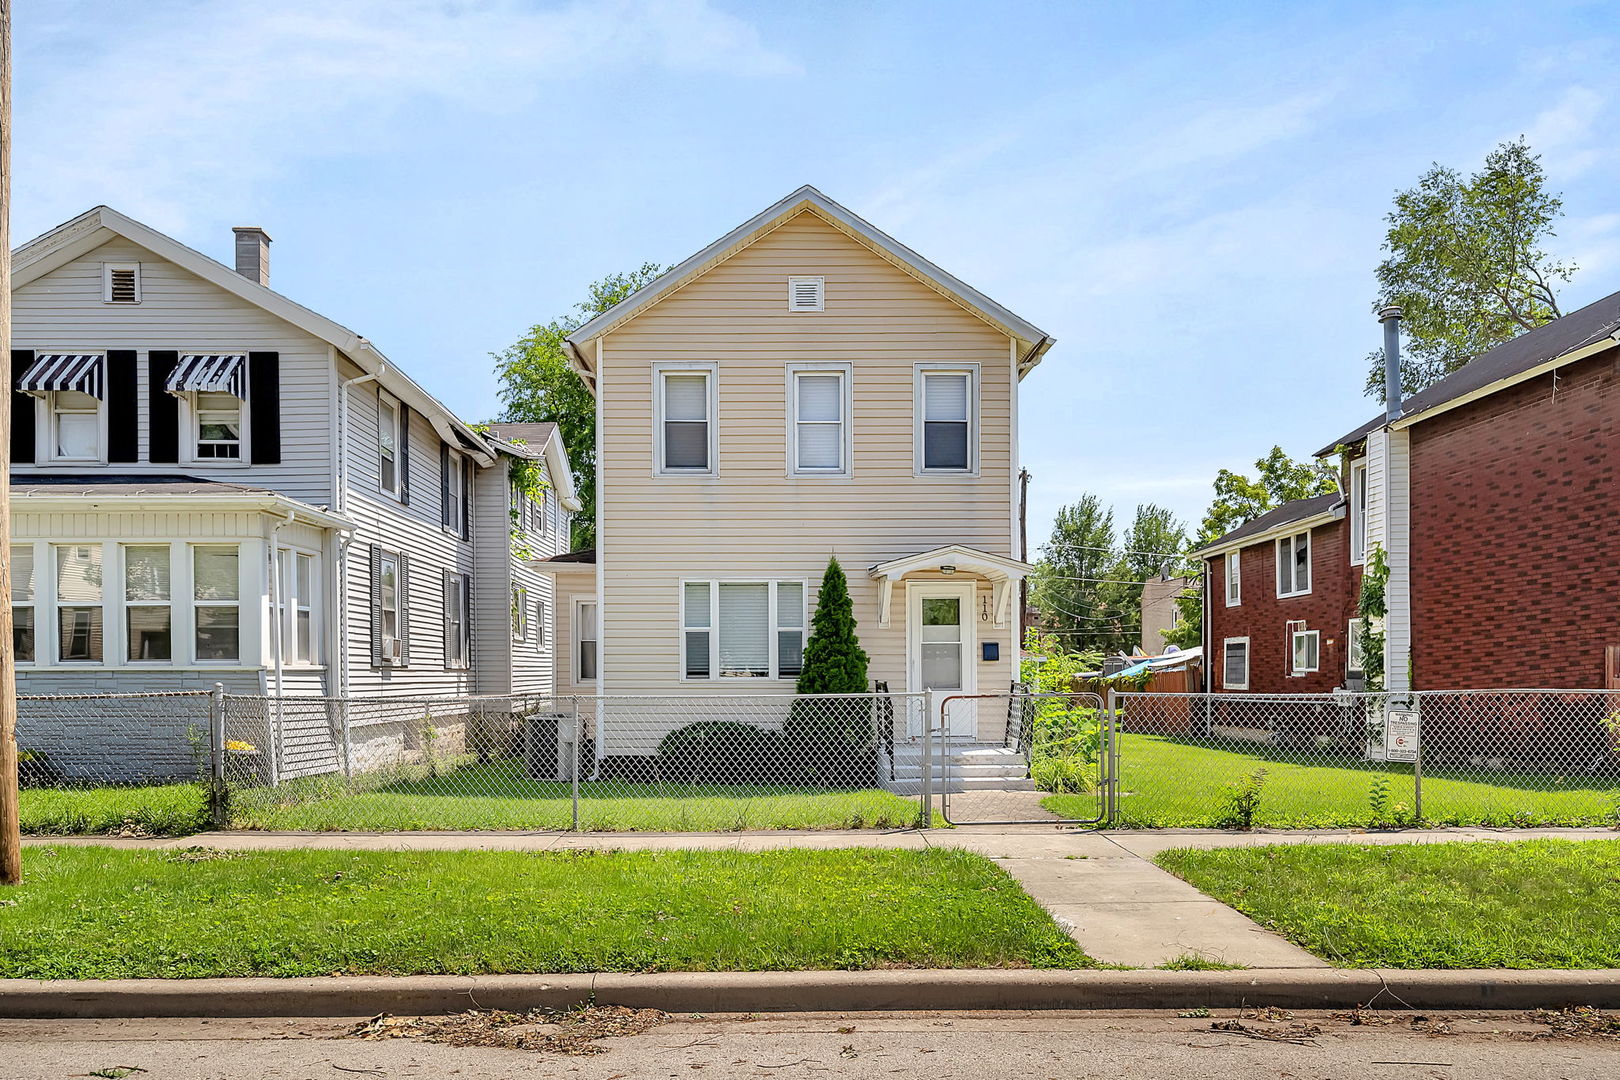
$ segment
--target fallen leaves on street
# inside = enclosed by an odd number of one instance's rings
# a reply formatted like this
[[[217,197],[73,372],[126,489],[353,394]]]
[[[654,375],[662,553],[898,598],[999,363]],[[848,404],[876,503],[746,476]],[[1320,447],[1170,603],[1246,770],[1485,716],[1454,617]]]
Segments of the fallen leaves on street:
[[[598,1040],[639,1034],[668,1021],[668,1014],[654,1009],[636,1009],[620,1006],[595,1006],[563,1013],[535,1010],[519,1013],[496,1010],[476,1010],[444,1017],[396,1017],[383,1013],[361,1023],[345,1033],[346,1037],[368,1039],[404,1038],[440,1043],[456,1047],[499,1047],[570,1056],[582,1056],[607,1052]]]

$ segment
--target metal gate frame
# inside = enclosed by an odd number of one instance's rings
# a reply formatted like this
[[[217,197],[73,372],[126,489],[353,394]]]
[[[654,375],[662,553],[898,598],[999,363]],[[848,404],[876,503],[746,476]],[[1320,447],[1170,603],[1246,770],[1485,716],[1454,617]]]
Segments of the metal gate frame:
[[[939,798],[941,816],[951,826],[1040,824],[1047,825],[1103,825],[1112,820],[1116,799],[1115,785],[1117,758],[1116,719],[1112,690],[1107,699],[1093,692],[1069,692],[952,694],[941,699],[938,710],[924,709],[924,722],[921,777],[923,808],[931,812],[933,800],[933,775],[932,762],[936,752],[944,749],[947,711],[952,702],[963,700],[991,700],[1017,702],[1044,699],[1061,699],[1095,707],[1100,719],[1097,802],[1099,814],[1091,818],[986,819],[958,820],[951,818],[950,756],[940,753],[942,783]],[[1033,766],[1033,732],[1026,764]]]

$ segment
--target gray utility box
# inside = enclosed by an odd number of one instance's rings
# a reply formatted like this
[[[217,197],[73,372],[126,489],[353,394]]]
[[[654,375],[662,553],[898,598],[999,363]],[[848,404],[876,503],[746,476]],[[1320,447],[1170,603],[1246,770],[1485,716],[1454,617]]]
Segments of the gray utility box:
[[[576,735],[579,727],[576,714],[570,711],[542,711],[525,716],[523,730],[523,752],[526,774],[531,779],[543,781],[571,781],[578,766],[579,750]]]

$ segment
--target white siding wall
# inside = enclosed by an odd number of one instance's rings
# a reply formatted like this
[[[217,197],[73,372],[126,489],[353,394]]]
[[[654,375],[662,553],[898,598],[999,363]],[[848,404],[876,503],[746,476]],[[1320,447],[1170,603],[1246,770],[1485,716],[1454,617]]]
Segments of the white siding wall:
[[[40,351],[136,350],[141,421],[139,446],[142,463],[99,466],[17,465],[17,474],[46,471],[184,474],[269,488],[314,504],[330,503],[332,430],[331,353],[326,343],[119,237],[14,291],[13,348]],[[282,462],[278,465],[188,464],[147,464],[149,433],[146,412],[149,349],[192,353],[277,351],[280,360]],[[136,305],[101,303],[103,262],[140,262],[143,300]]]

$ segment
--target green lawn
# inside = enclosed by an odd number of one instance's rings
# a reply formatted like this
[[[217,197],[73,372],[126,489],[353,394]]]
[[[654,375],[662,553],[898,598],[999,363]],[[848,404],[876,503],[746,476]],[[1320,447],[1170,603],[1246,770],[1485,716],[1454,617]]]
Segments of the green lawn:
[[[1348,967],[1435,968],[1620,968],[1620,840],[1567,841],[1540,840],[1375,846],[1310,844],[1217,850],[1170,850],[1157,857],[1158,864],[1331,962]]]
[[[145,786],[49,789],[23,789],[20,794],[21,831],[26,834],[97,835],[125,832],[156,835],[185,835],[208,827],[204,790],[196,782]]]
[[[351,831],[429,830],[546,830],[571,828],[572,814],[569,784],[531,781],[512,763],[466,764],[443,774],[397,779],[369,791],[347,792],[339,780],[318,778],[234,793],[231,810],[233,827],[272,830]],[[581,783],[580,827],[592,831],[733,831],[737,830],[911,827],[917,822],[917,803],[882,790],[774,790],[713,785],[641,784],[602,781]]]
[[[1232,825],[1228,785],[1265,769],[1253,825],[1274,827],[1379,826],[1409,824],[1415,808],[1411,767],[1341,758],[1336,764],[1325,764],[1325,752],[1299,754],[1258,746],[1248,749],[1219,748],[1164,736],[1126,733],[1120,740],[1120,825],[1148,827],[1196,827]],[[1441,825],[1610,825],[1620,818],[1620,783],[1613,778],[1588,777],[1459,775],[1453,771],[1426,769],[1423,781],[1423,817],[1426,823]],[[1095,796],[1053,795],[1042,804],[1064,817],[1094,814]],[[1381,810],[1374,807],[1374,790],[1381,777],[1387,789]]]
[[[0,909],[0,978],[102,978],[611,971],[857,969],[881,967],[1087,967],[1091,962],[1005,872],[983,857],[955,850],[833,850],[529,853],[497,852],[149,852],[92,847],[28,848],[24,882]]]

